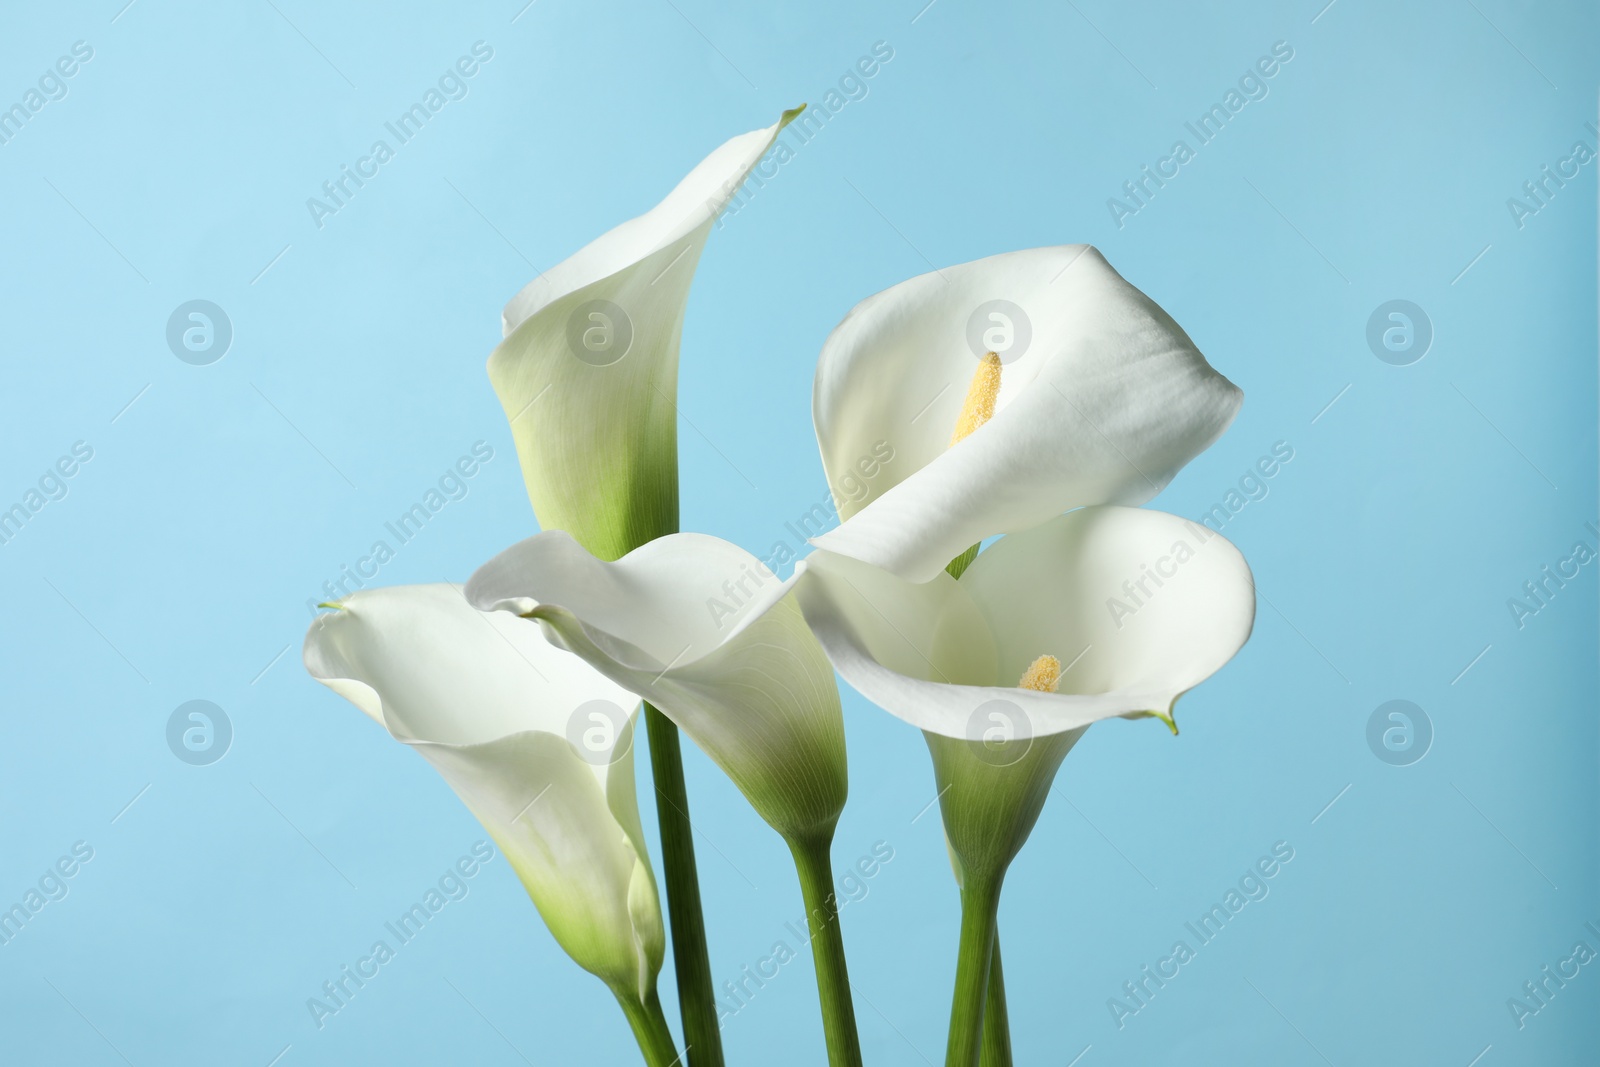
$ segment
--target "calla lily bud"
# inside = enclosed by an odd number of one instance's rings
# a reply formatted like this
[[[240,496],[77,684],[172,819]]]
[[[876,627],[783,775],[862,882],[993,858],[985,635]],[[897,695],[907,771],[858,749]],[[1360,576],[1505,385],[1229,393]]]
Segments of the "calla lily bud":
[[[1002,254],[911,279],[860,302],[830,334],[819,357],[813,396],[814,423],[830,485],[854,483],[853,465],[879,441],[892,441],[897,459],[859,498],[840,501],[841,525],[812,541],[819,548],[856,558],[911,580],[927,581],[968,549],[993,535],[1023,531],[1081,505],[1145,503],[1227,428],[1242,401],[1241,391],[1208,364],[1189,337],[1154,301],[1122,278],[1092,246],[1037,248]]]
[[[627,1004],[653,1004],[665,943],[660,906],[636,803],[632,751],[637,697],[545,640],[538,629],[504,614],[483,614],[470,606],[457,586],[438,584],[357,591],[313,622],[305,640],[303,658],[309,674],[347,699],[431,763],[500,846],[556,940],[579,965],[599,977]]]
[[[551,637],[619,685],[637,693],[671,719],[728,775],[765,821],[791,841],[830,837],[846,798],[847,776],[842,717],[832,669],[787,589],[758,559],[736,546],[709,535],[683,533],[656,539],[612,563],[594,557],[563,531],[550,531],[518,543],[482,567],[468,582],[467,596],[478,608],[507,610],[537,621]]]
[[[676,405],[679,347],[688,296],[698,260],[715,220],[797,110],[785,113],[777,124],[733,138],[706,157],[655,208],[610,230],[527,285],[503,309],[504,340],[489,358],[488,374],[509,420],[530,499],[542,528],[568,530],[584,547],[603,559],[616,559],[639,544],[678,529]]]

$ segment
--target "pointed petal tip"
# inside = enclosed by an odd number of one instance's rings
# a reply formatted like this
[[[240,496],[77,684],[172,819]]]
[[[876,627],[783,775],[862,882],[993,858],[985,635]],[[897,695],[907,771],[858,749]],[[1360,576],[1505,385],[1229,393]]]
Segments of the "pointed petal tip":
[[[1179,693],[1171,699],[1165,714],[1156,713],[1156,717],[1160,718],[1168,727],[1174,737],[1179,735],[1179,729],[1175,721],[1176,705],[1183,694]]]
[[[1147,710],[1140,712],[1130,713],[1121,717],[1135,720],[1141,718],[1154,718],[1166,725],[1173,736],[1178,736],[1180,732],[1175,720],[1175,717],[1171,710],[1164,712],[1152,710]]]

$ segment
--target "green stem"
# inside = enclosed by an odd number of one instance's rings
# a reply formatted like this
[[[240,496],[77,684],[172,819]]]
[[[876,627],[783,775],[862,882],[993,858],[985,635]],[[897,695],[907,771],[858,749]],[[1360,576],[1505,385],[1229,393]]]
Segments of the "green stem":
[[[1001,957],[1000,942],[996,931],[988,982],[983,1027],[983,1040],[979,1067],[1012,1067],[1012,1053]]]
[[[647,702],[644,706],[657,799],[658,821],[663,854],[663,871],[686,1056],[689,1067],[722,1067],[723,1061],[717,1010],[708,955],[678,731],[674,724]]]
[[[806,911],[818,987],[829,1064],[833,1067],[861,1067],[862,1061],[841,930],[834,891],[830,854],[832,837],[830,833],[815,839],[789,841],[798,874]]]
[[[979,1062],[990,967],[993,959],[998,907],[1002,877],[978,878],[969,876],[961,891],[962,911],[958,960],[947,1047],[946,1067],[975,1067]]]
[[[959,580],[964,572],[975,559],[982,544],[974,544],[953,559],[947,564],[946,571],[954,578]]]
[[[656,992],[653,988],[642,1002],[630,993],[613,990],[639,1045],[647,1067],[676,1067],[679,1059],[672,1035]]]

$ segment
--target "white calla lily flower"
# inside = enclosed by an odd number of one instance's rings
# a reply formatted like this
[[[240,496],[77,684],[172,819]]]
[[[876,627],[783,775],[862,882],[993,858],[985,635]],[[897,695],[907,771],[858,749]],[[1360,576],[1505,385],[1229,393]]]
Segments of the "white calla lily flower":
[[[566,530],[600,557],[614,560],[639,544],[677,529],[676,401],[679,346],[689,291],[701,252],[716,218],[798,109],[770,127],[734,137],[707,156],[655,208],[612,229],[529,283],[503,310],[504,339],[488,360],[488,373],[510,423],[529,496],[542,528]]]
[[[1015,740],[1070,731],[1106,718],[1156,716],[1171,724],[1176,698],[1221,668],[1244,644],[1253,626],[1255,600],[1252,573],[1236,548],[1221,535],[1177,516],[1146,509],[1109,505],[1078,509],[1020,534],[1003,537],[980,554],[959,581],[940,571],[920,584],[851,558],[818,551],[802,562],[796,591],[808,622],[839,673],[870,701],[926,731],[961,740]],[[1053,691],[1017,687],[1043,657],[1054,657],[1062,666]]]
[[[691,738],[730,778],[760,816],[784,838],[794,859],[805,907],[830,1065],[859,1067],[861,1061],[830,858],[833,834],[847,796],[847,766],[841,709],[833,671],[788,589],[752,554],[712,536],[688,533],[661,536],[613,562],[597,559],[565,532],[550,530],[509,548],[476,572],[467,585],[468,598],[479,607],[516,613],[515,624],[538,628],[615,682],[639,694]]]
[[[665,943],[662,916],[637,807],[631,747],[639,698],[544,639],[540,631],[506,615],[477,612],[456,586],[439,584],[358,590],[311,623],[304,645],[304,663],[310,675],[347,699],[432,764],[498,843],[559,944],[578,964],[610,985],[638,1030],[637,1012],[652,1006]],[[650,1039],[671,1041],[663,1021]]]
[[[612,563],[594,557],[563,531],[547,531],[511,547],[478,570],[467,583],[467,598],[482,610],[503,609],[538,621],[553,640],[662,711],[720,766],[768,823],[790,840],[830,836],[848,792],[842,715],[832,670],[785,585],[749,552],[715,537],[690,532],[658,538]]]
[[[1221,535],[1179,517],[1143,508],[1087,506],[999,540],[970,560],[958,579],[941,570],[917,583],[851,557],[816,551],[797,567],[796,591],[805,616],[839,673],[873,703],[923,729],[933,762],[946,839],[962,898],[962,924],[946,1064],[978,1064],[981,1054],[1005,1062],[1009,1045],[1002,980],[998,976],[997,910],[1006,871],[1034,827],[1062,761],[1091,723],[1110,717],[1160,717],[1176,732],[1173,709],[1178,697],[1222,667],[1244,645],[1253,625],[1255,599],[1252,575],[1238,550]],[[985,411],[968,396],[979,417],[962,419],[955,436],[983,432]]]
[[[817,547],[867,562],[914,581],[927,581],[970,547],[995,534],[1020,532],[1076,507],[1101,504],[1140,504],[1154,497],[1189,460],[1209,446],[1229,426],[1243,398],[1240,390],[1209,365],[1183,330],[1156,303],[1122,278],[1093,247],[1077,245],[1031,249],[998,255],[913,278],[860,302],[827,338],[818,361],[813,398],[814,421],[828,480],[835,487],[863,484],[854,466],[887,440],[897,457],[852,500],[839,491],[841,526],[812,540]],[[985,418],[968,420],[969,384],[989,393]]]

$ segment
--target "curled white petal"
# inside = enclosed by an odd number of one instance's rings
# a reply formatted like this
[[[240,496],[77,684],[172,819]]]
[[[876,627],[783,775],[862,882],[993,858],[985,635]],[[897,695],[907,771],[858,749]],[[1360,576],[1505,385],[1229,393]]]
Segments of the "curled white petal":
[[[441,584],[361,590],[312,623],[302,653],[309,674],[345,697],[430,762],[499,844],[557,940],[582,967],[642,997],[652,987],[664,954],[664,932],[635,797],[631,751],[638,698],[509,615],[477,612],[455,586]],[[586,730],[604,732],[604,745],[579,750]]]
[[[507,303],[502,314],[504,336],[509,337],[521,324],[556,299],[608,277],[666,249],[681,250],[677,242],[703,245],[708,227],[732,199],[746,176],[771,146],[778,133],[799,110],[787,113],[773,126],[735,136],[709,154],[654,208],[613,228],[528,284]]]
[[[509,421],[529,496],[542,527],[571,531],[584,546],[609,560],[675,527],[677,518],[676,405],[679,346],[689,292],[697,264],[714,222],[794,112],[772,126],[734,137],[711,153],[655,208],[614,228],[528,284],[504,307],[504,339],[488,360],[488,374]]]
[[[925,582],[965,549],[992,535],[1023,530],[1078,506],[1106,503],[1139,504],[1155,496],[1188,461],[1211,444],[1227,428],[1241,403],[1241,391],[1208,364],[1185,332],[1152,300],[1119,276],[1095,248],[1080,245],[1032,249],[998,255],[914,278],[861,301],[823,344],[814,386],[813,415],[823,461],[845,521],[813,544]],[[949,440],[974,370],[986,350],[999,350],[1004,366],[996,411],[991,419],[954,448]],[[862,482],[853,467],[886,443],[895,454],[860,494],[839,491]]]
[[[538,620],[554,639],[664,712],[729,775],[765,820],[789,837],[832,827],[845,800],[846,772],[842,719],[831,668],[784,584],[750,553],[718,538],[690,533],[661,537],[610,563],[593,557],[564,532],[548,531],[513,546],[475,572],[467,587],[468,598],[481,609],[508,608]]]
[[[1175,699],[1222,667],[1248,639],[1254,616],[1254,581],[1239,551],[1221,535],[1176,516],[1145,509],[1105,506],[1077,510],[1022,533],[1003,538],[981,553],[959,582],[940,572],[927,582],[913,582],[849,557],[816,551],[803,562],[796,591],[808,622],[839,673],[874,703],[924,730],[955,738],[978,739],[995,701],[1016,709],[1032,736],[1061,733],[1110,717],[1149,714],[1169,718]],[[1016,688],[1017,681],[1037,656],[1056,656],[1065,668],[1054,694]]]

